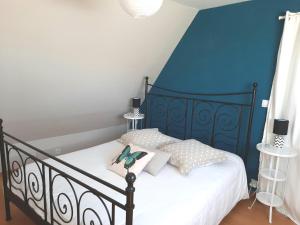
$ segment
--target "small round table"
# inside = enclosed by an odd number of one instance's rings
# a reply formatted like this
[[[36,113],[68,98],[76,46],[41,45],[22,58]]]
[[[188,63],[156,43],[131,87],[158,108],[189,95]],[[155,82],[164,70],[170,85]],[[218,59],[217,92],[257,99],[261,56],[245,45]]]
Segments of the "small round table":
[[[141,129],[143,128],[143,124],[144,114],[134,115],[136,114],[129,112],[131,113],[127,113],[122,116],[127,120],[127,132],[139,129]]]
[[[269,223],[272,223],[272,211],[273,207],[279,207],[283,204],[284,192],[283,190],[283,197],[276,193],[279,181],[283,186],[284,191],[284,183],[287,178],[287,171],[282,170],[279,165],[281,160],[285,159],[287,160],[286,165],[288,169],[288,159],[293,158],[297,156],[297,152],[293,149],[288,147],[278,148],[272,145],[268,144],[259,143],[257,146],[257,150],[261,152],[260,159],[259,171],[258,180],[258,188],[256,193],[256,197],[253,203],[250,208],[252,208],[256,200],[257,200],[266,205],[270,207],[269,212]],[[259,190],[262,183],[261,178],[265,180],[266,190]]]

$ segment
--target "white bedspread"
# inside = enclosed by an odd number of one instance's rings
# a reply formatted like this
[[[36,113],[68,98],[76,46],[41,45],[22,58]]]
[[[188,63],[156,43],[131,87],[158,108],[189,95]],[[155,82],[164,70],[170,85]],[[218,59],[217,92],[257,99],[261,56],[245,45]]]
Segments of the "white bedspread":
[[[134,225],[217,225],[231,210],[235,206],[237,202],[248,197],[247,181],[245,169],[243,162],[238,156],[227,152],[228,161],[193,170],[188,177],[180,175],[176,168],[168,164],[157,176],[153,176],[143,171],[138,177],[134,185],[136,189],[134,199],[135,203],[134,218]],[[125,179],[106,169],[111,160],[123,147],[118,141],[113,141],[108,143],[61,156],[59,158],[98,177],[103,179],[123,189],[127,188]],[[45,161],[52,164],[85,183],[110,196],[125,203],[125,198],[121,195],[73,171],[50,160]],[[102,219],[105,218],[105,211],[101,203],[92,196],[86,195],[82,202],[81,215],[84,209],[90,207],[100,214],[103,224],[107,224],[108,220]],[[53,189],[55,202],[58,202],[57,195],[62,192],[68,193],[73,205],[76,198],[72,195],[72,190],[63,179],[58,178],[55,182]],[[116,208],[116,225],[124,225],[125,221],[125,214],[123,210]],[[86,211],[85,221],[94,218],[96,224],[97,219],[93,216],[92,211]],[[82,193],[87,190],[75,185],[75,190],[77,194]],[[67,199],[61,195],[61,205],[66,204],[70,211]],[[76,212],[74,212],[74,216],[70,223],[75,225],[76,217]],[[40,213],[35,204],[30,204],[36,211]],[[67,220],[70,215],[68,211],[63,217]],[[27,171],[35,171],[34,167],[28,167]],[[54,209],[54,217],[60,221],[56,214]],[[80,218],[81,224],[83,224],[83,218]]]

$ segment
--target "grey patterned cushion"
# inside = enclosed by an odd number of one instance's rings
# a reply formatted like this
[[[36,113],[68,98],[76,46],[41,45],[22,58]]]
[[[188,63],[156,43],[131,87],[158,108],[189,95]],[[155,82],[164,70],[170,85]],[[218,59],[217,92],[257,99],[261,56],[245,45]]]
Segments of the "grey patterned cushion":
[[[178,143],[171,144],[163,146],[160,150],[171,153],[171,157],[169,163],[177,167],[181,174],[188,175],[192,169],[197,168],[203,166],[212,165],[210,164],[221,162],[227,159],[225,152],[220,150],[215,149],[198,141],[193,139],[182,141]]]
[[[122,144],[126,145],[130,143],[149,149],[155,149],[164,146],[164,145],[178,142],[180,140],[163,134],[156,128],[152,129],[145,129],[132,131],[125,134],[121,136],[120,141]]]
[[[162,169],[167,163],[169,160],[171,156],[171,154],[167,152],[165,152],[155,149],[151,149],[151,152],[154,152],[155,154],[154,156],[144,169],[144,171],[145,171],[149,173],[154,176],[156,176]]]

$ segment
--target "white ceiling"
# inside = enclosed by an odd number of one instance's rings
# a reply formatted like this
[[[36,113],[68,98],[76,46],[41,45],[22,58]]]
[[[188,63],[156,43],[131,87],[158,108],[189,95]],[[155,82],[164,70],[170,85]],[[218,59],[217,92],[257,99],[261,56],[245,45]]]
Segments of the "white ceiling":
[[[216,7],[232,4],[242,2],[249,1],[247,0],[174,0],[176,1],[183,4],[196,8],[200,9],[204,9]]]

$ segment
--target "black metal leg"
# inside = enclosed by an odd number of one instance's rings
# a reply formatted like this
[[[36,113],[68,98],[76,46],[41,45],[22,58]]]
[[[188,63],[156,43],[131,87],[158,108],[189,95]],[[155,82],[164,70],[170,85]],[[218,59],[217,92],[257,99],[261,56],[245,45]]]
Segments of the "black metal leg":
[[[5,210],[6,221],[7,221],[11,220],[11,216],[10,205],[9,200],[6,198],[4,198]]]
[[[7,221],[11,219],[10,206],[8,197],[8,193],[7,188],[8,190],[7,181],[7,176],[6,161],[6,157],[4,147],[4,141],[2,125],[2,119],[0,119],[0,151],[1,161],[2,171],[3,187],[4,201],[5,207],[6,219]]]
[[[134,201],[134,195],[135,189],[133,185],[136,179],[136,177],[134,173],[127,173],[126,177],[126,181],[128,185],[126,189],[127,198],[126,203],[126,225],[133,225],[133,219]]]

